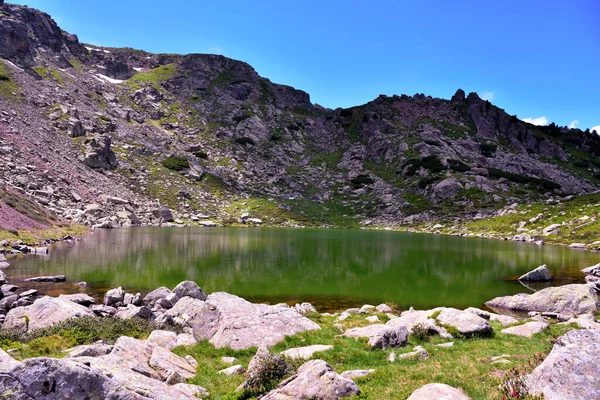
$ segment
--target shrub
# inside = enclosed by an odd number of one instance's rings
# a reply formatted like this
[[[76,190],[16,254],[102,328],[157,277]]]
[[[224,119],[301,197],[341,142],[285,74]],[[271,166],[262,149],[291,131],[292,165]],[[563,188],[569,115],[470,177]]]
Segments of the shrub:
[[[431,155],[420,159],[411,159],[407,160],[403,167],[406,176],[414,176],[419,169],[422,168],[428,169],[432,172],[440,172],[446,169],[446,168],[440,160],[435,155]]]
[[[353,110],[349,109],[343,109],[345,110],[341,110],[340,115],[345,118],[347,117],[351,117],[353,114]]]
[[[528,390],[525,381],[526,375],[530,373],[542,362],[544,358],[543,354],[535,354],[528,362],[525,366],[518,368],[512,368],[508,370],[500,386],[501,393],[504,399],[542,399],[542,397],[532,397],[528,394]]]
[[[422,341],[426,341],[430,339],[431,333],[428,327],[423,323],[420,323],[413,326],[411,335],[417,339],[417,340]]]
[[[459,160],[453,159],[448,159],[447,161],[450,168],[451,169],[455,171],[461,172],[465,172],[470,170],[470,166]]]
[[[361,174],[351,179],[352,184],[355,188],[359,188],[366,184],[371,184],[373,183],[373,179],[367,175]]]
[[[256,396],[271,390],[276,387],[283,378],[288,374],[289,368],[284,358],[272,352],[268,351],[268,353],[261,355],[260,359],[253,358],[250,364],[254,363],[251,373],[249,373],[246,380],[243,385],[244,393],[243,398],[248,398]]]
[[[589,165],[590,164],[589,161],[585,160],[576,160],[574,163],[575,166],[582,168],[587,168]]]
[[[177,156],[170,156],[163,160],[162,163],[165,168],[176,171],[179,171],[190,167],[188,160],[186,158]]]
[[[204,151],[195,151],[197,152],[193,152],[192,154],[199,159],[208,159],[208,154]]]
[[[493,156],[497,149],[497,145],[490,143],[485,143],[480,145],[480,153],[486,157],[493,157]]]
[[[272,141],[276,141],[281,139],[283,135],[282,131],[278,129],[272,129],[270,135],[270,140]]]
[[[430,176],[426,176],[421,178],[418,182],[418,184],[419,188],[424,189],[431,184],[439,180],[441,178],[437,175],[432,175]]]
[[[238,144],[245,145],[249,144],[254,145],[254,142],[251,138],[247,137],[240,137],[234,139],[234,142]]]

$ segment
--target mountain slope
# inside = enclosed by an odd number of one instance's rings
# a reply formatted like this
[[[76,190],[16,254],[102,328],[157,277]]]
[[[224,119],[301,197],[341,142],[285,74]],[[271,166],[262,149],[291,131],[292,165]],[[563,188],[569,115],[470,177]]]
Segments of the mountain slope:
[[[600,184],[600,139],[595,135],[575,129],[532,126],[472,94],[458,90],[451,101],[423,96],[381,96],[364,106],[332,110],[312,104],[307,93],[261,78],[250,65],[221,56],[152,54],[132,49],[100,48],[79,43],[77,36],[62,32],[50,16],[30,8],[5,4],[0,11],[0,179],[8,186],[30,196],[60,217],[80,223],[110,226],[157,222],[172,219],[164,206],[174,210],[175,218],[193,222],[208,217],[223,223],[235,222],[245,212],[270,224],[355,226],[360,225],[394,225],[480,214],[484,216],[506,204],[541,201],[550,197],[595,192]]]

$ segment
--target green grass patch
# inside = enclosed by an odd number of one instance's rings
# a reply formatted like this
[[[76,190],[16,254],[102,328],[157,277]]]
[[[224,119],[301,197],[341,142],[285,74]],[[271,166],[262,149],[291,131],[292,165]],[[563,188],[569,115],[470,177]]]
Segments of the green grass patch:
[[[10,100],[20,100],[20,87],[15,81],[12,73],[9,68],[10,68],[4,61],[0,60],[0,96],[6,98]]]
[[[190,166],[189,162],[186,158],[177,156],[171,156],[166,158],[162,161],[162,165],[166,168],[171,170],[178,171],[189,168]]]
[[[131,90],[137,90],[143,85],[148,84],[153,86],[158,87],[159,84],[172,78],[176,75],[177,71],[177,67],[173,64],[169,64],[165,65],[162,65],[156,68],[143,72],[138,72],[132,77],[127,81],[130,86]]]

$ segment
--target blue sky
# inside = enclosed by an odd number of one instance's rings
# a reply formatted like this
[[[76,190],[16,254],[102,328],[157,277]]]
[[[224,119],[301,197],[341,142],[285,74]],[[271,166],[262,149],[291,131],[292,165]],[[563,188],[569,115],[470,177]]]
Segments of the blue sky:
[[[308,0],[298,1],[184,0],[158,1],[127,0],[118,2],[69,0],[29,0],[18,2],[50,13],[64,30],[78,35],[82,42],[114,47],[127,46],[154,52],[185,53],[217,53],[249,63],[263,76],[275,82],[290,85],[308,92],[313,102],[332,108],[362,104],[382,95],[423,93],[449,99],[457,88],[477,92],[508,112],[541,123],[553,121],[560,125],[574,125],[583,129],[597,126],[600,133],[600,1],[596,0],[471,0]]]

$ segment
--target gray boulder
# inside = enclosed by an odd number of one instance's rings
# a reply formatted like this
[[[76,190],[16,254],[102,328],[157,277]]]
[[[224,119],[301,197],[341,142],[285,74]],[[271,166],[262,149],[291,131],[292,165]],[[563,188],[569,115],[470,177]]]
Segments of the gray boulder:
[[[37,329],[51,326],[69,319],[83,317],[94,317],[94,313],[87,308],[71,301],[46,296],[38,299],[30,306],[13,308],[7,313],[3,326],[6,329],[13,329],[25,332]]]
[[[69,353],[64,358],[89,357],[97,357],[108,354],[112,351],[114,346],[101,341],[88,345],[81,345],[67,350],[65,351]]]
[[[95,303],[95,299],[92,297],[86,294],[82,293],[77,293],[79,294],[61,294],[57,297],[60,299],[68,300],[81,305],[84,306],[88,307],[93,304]]]
[[[436,324],[435,320],[430,317],[437,312],[442,310],[442,307],[430,310],[410,310],[403,312],[399,317],[391,318],[385,325],[392,326],[403,325],[408,329],[409,333],[414,333],[415,327],[420,327],[427,330],[432,335],[436,334],[444,338],[452,339],[452,335],[449,334],[446,329]]]
[[[353,328],[346,331],[342,336],[357,338],[367,338],[371,348],[380,348],[384,350],[390,348],[404,346],[408,339],[408,329],[403,325],[390,326],[382,324],[373,324],[365,327]]]
[[[264,346],[260,346],[248,365],[248,369],[246,375],[246,379],[237,389],[237,391],[242,391],[247,390],[253,392],[260,390],[265,383],[271,380],[278,380],[284,377],[288,370],[288,367],[284,359],[278,355],[270,351]]]
[[[532,321],[524,324],[503,329],[501,332],[505,334],[509,334],[524,337],[531,337],[535,334],[539,333],[549,328],[549,324],[545,322],[539,321]]]
[[[282,382],[279,387],[264,396],[263,400],[330,400],[334,400],[359,395],[361,391],[355,382],[336,373],[329,364],[322,360],[312,360],[302,365],[298,370],[295,375]]]
[[[544,264],[525,274],[519,277],[518,280],[529,281],[548,281],[552,280],[548,267]]]
[[[80,157],[80,160],[87,166],[93,169],[114,170],[117,166],[117,157],[111,149],[111,138],[107,136],[101,136],[92,139],[88,142],[87,142],[84,155]]]
[[[331,350],[335,347],[332,345],[311,345],[308,346],[293,348],[281,352],[282,355],[290,359],[301,359],[308,360],[312,358],[315,353],[320,352]]]
[[[492,328],[488,321],[476,315],[466,311],[463,311],[452,308],[444,308],[439,314],[436,319],[440,324],[450,326],[458,330],[461,334],[466,336],[477,335],[485,335],[492,332]]]
[[[172,292],[165,297],[165,301],[160,303],[166,308],[170,308],[177,303],[180,299],[184,297],[188,297],[204,301],[207,297],[203,291],[195,282],[191,281],[184,281],[179,284],[174,288]]]
[[[320,330],[319,325],[298,313],[287,305],[279,305],[273,306],[262,304],[253,304],[237,296],[222,292],[217,292],[208,296],[205,303],[195,298],[190,300],[198,302],[197,307],[194,311],[195,315],[189,319],[195,339],[199,341],[208,339],[216,348],[229,347],[235,350],[244,349],[255,346],[271,346],[283,340],[285,336],[292,335],[309,330]],[[176,304],[174,308],[178,306],[180,302],[191,298],[185,297]]]
[[[148,293],[143,299],[143,304],[152,307],[161,300],[167,297],[171,292],[171,290],[166,287],[160,287]]]
[[[110,290],[105,293],[103,304],[107,306],[115,307],[124,306],[124,300],[125,292],[122,287],[118,287]]]
[[[596,291],[592,286],[585,284],[571,284],[558,287],[551,287],[544,289],[532,294],[520,294],[495,298],[485,303],[486,306],[499,312],[505,311],[510,311],[518,313],[525,313],[533,311],[538,312],[544,312],[562,314],[566,319],[570,316],[588,313],[597,309],[598,297]]]
[[[600,263],[584,269],[582,271],[580,271],[589,276],[591,275],[592,276],[600,277]]]
[[[41,276],[26,278],[21,281],[28,282],[65,282],[67,276],[63,275],[56,275],[54,276]]]
[[[564,399],[577,400],[600,399],[600,381],[597,376],[600,369],[600,330],[594,330],[574,330],[557,339],[550,354],[545,359],[526,379],[526,384],[531,395],[543,395],[546,400],[560,400]]]
[[[430,383],[416,390],[409,396],[407,400],[470,400],[470,397],[461,390],[445,384],[439,383]]]
[[[436,197],[442,200],[453,198],[459,190],[463,188],[462,184],[460,184],[456,178],[448,178],[436,184],[433,188],[433,191]]]

